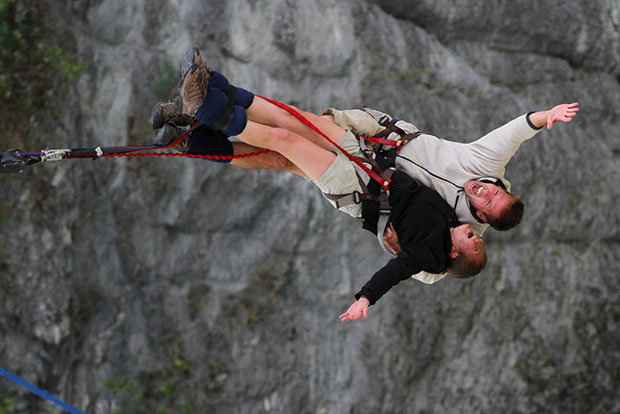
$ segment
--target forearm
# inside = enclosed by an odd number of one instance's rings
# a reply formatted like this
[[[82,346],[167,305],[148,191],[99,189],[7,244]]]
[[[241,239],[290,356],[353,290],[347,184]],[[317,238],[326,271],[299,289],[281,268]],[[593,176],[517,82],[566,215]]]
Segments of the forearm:
[[[548,116],[551,110],[545,110],[547,111],[542,111],[529,113],[527,118],[532,127],[539,129],[546,125]]]
[[[381,269],[375,273],[355,295],[356,299],[367,297],[370,306],[375,303],[393,287],[397,285],[400,281],[409,279],[410,275],[419,271],[416,267],[412,265],[411,260],[405,255],[400,255],[395,259],[391,260]]]
[[[499,177],[503,176],[505,167],[522,143],[536,135],[541,130],[534,127],[526,115],[522,115],[483,136],[466,147],[468,151],[463,155],[462,166],[465,169],[476,172],[480,177],[487,176]]]

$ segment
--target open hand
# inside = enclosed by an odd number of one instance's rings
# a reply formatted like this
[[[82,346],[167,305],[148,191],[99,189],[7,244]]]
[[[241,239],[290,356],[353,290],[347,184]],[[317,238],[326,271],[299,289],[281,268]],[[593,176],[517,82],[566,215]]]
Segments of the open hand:
[[[554,122],[570,122],[579,110],[578,103],[574,102],[575,103],[557,105],[548,112],[547,119],[547,129],[552,129]]]
[[[357,320],[362,316],[367,319],[368,313],[369,302],[366,297],[362,296],[362,297],[351,305],[347,311],[340,316],[341,321]]]

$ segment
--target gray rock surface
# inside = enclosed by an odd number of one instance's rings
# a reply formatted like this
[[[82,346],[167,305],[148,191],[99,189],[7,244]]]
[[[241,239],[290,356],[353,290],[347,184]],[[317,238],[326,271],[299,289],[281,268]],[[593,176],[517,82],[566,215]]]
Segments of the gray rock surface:
[[[412,280],[401,284],[372,308],[368,320],[340,324],[337,316],[351,304],[355,292],[387,259],[357,221],[333,210],[310,183],[286,173],[242,170],[197,159],[111,159],[32,166],[22,176],[2,175],[0,267],[0,364],[89,413],[155,413],[167,406],[170,412],[221,413],[620,413],[620,304],[620,215],[618,205],[620,175],[620,4],[617,0],[583,1],[316,1],[270,0],[190,1],[152,0],[68,2],[47,2],[86,67],[63,101],[59,120],[43,126],[50,148],[149,142],[154,135],[148,123],[151,102],[172,96],[177,74],[168,73],[189,46],[199,46],[211,66],[228,75],[232,83],[317,113],[328,106],[347,107],[374,106],[446,139],[468,142],[527,111],[547,109],[559,103],[580,101],[581,111],[573,123],[558,125],[524,144],[507,168],[507,176],[526,203],[526,216],[517,230],[485,233],[490,260],[484,272],[471,281],[444,280],[430,287]],[[59,413],[59,409],[5,380],[0,380],[0,395],[15,399],[15,414]],[[19,145],[31,151],[34,135],[3,138],[1,151]]]

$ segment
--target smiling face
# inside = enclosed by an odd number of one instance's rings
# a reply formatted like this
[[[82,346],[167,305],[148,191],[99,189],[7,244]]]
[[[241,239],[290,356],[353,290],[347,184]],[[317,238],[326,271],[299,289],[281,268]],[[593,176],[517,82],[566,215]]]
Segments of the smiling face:
[[[502,212],[509,207],[513,199],[513,197],[498,185],[478,181],[470,180],[464,185],[464,190],[469,200],[470,204],[476,211],[476,215],[484,222],[488,222],[489,217],[500,217]]]
[[[484,251],[484,246],[482,238],[475,234],[468,223],[451,229],[453,247],[450,256],[453,259],[460,255],[467,255],[476,256]]]
[[[460,278],[468,278],[473,276],[480,272],[485,266],[487,262],[487,256],[485,247],[481,238],[474,233],[470,226],[466,224],[451,229],[452,248],[449,255],[450,259],[447,269],[448,273],[453,277]]]

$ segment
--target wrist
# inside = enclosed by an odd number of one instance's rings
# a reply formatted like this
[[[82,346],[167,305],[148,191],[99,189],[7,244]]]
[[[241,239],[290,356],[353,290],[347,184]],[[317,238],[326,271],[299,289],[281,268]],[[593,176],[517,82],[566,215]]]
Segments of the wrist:
[[[362,295],[358,300],[360,302],[364,303],[366,306],[370,306],[370,301],[367,297]]]
[[[543,112],[529,112],[526,116],[526,120],[529,126],[533,129],[538,130],[545,126],[547,121],[547,115],[549,111],[545,111]]]

